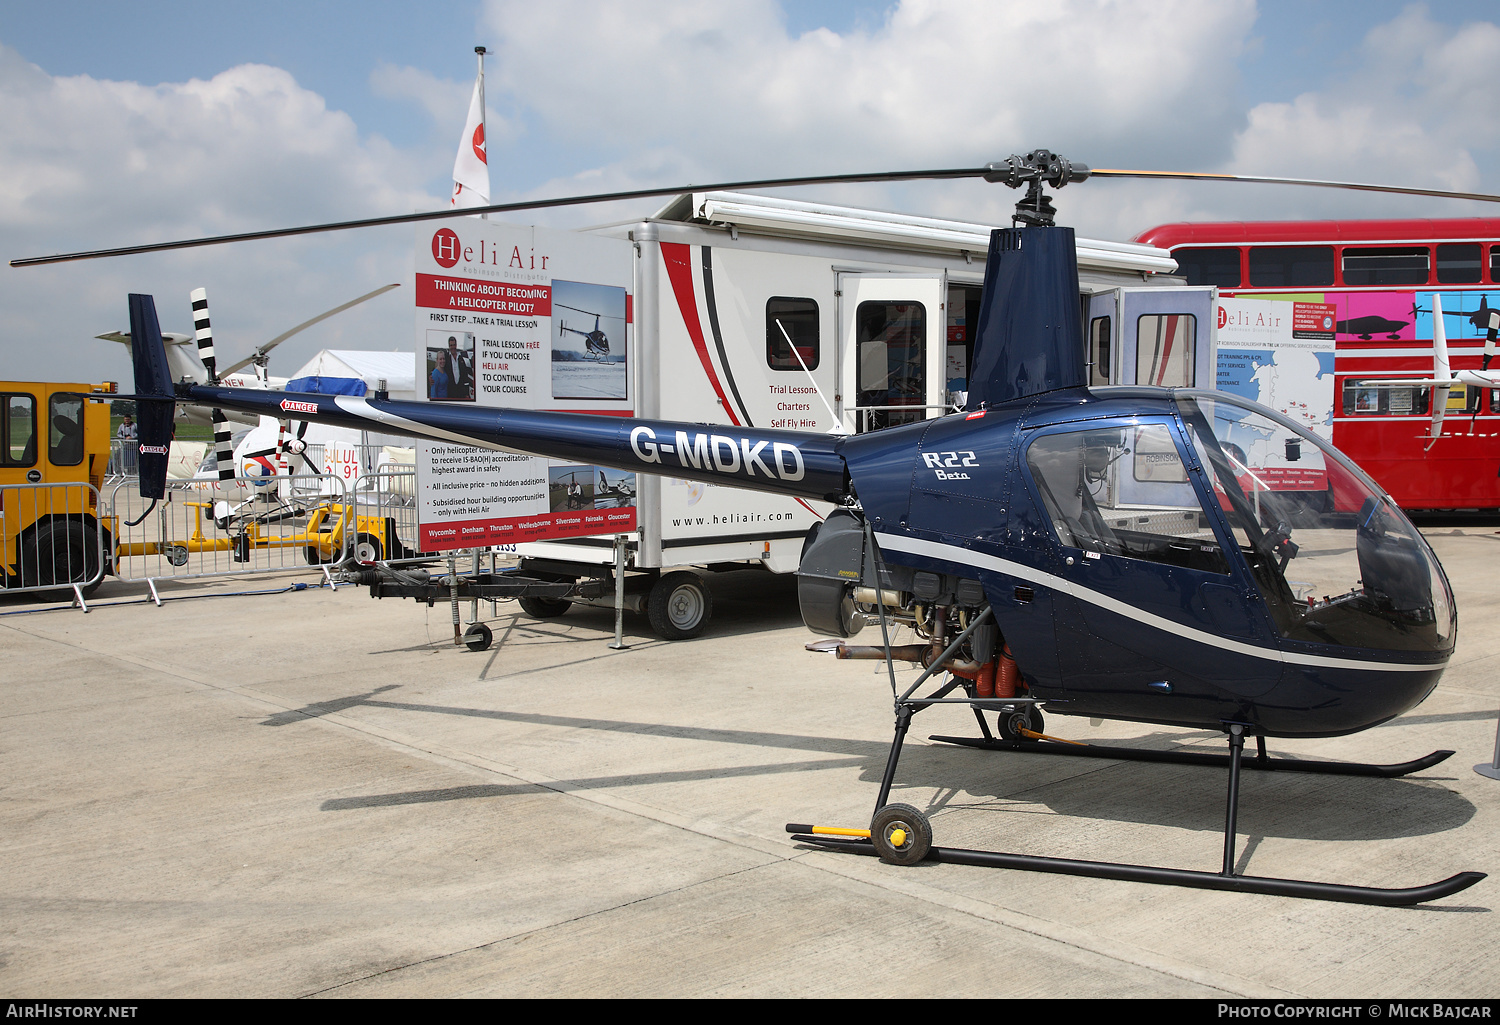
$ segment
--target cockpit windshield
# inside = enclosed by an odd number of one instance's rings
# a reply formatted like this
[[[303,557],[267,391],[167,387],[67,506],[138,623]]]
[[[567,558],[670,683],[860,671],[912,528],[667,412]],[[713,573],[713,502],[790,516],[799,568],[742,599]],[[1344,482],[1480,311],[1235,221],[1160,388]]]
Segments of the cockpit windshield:
[[[1452,648],[1456,622],[1450,587],[1425,540],[1390,499],[1324,440],[1282,418],[1219,393],[1177,391],[1177,404],[1219,505],[1283,636],[1291,639],[1381,649],[1442,651]]]

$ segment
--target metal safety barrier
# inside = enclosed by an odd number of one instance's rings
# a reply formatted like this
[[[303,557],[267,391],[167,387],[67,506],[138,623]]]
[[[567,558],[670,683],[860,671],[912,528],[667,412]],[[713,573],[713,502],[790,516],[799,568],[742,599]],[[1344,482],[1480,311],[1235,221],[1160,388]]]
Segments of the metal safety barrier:
[[[230,480],[169,481],[166,498],[148,511],[149,502],[139,497],[136,479],[127,478],[114,485],[109,497],[109,509],[115,528],[113,566],[120,579],[144,581],[156,599],[156,580],[245,575],[311,568],[322,572],[332,585],[327,568],[348,559],[359,535],[359,522],[340,478],[325,474],[287,477],[238,477]]]
[[[374,533],[369,528],[377,524],[381,527],[379,542],[371,553],[373,560],[399,564],[409,564],[428,561],[436,556],[420,553],[415,468],[409,463],[381,463],[372,472],[364,474],[350,493],[357,519],[366,525],[365,534]]]
[[[0,487],[0,560],[3,564],[0,594],[55,592],[63,594],[71,592],[76,603],[87,612],[86,595],[100,582],[107,567],[106,554],[110,529],[108,520],[100,516],[100,492],[87,482],[14,484]]]

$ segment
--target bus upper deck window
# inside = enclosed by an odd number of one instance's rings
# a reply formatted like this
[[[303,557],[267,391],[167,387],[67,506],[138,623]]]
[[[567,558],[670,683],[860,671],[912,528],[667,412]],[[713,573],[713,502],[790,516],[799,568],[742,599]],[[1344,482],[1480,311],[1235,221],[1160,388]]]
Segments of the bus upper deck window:
[[[1229,288],[1241,288],[1240,248],[1180,248],[1171,252],[1178,265],[1178,270],[1186,279],[1189,285],[1212,285]]]
[[[1374,286],[1426,284],[1429,279],[1429,251],[1427,246],[1402,246],[1398,247],[1346,247],[1343,252],[1343,268],[1344,284],[1351,286]]]
[[[1249,255],[1249,267],[1250,285],[1256,287],[1284,287],[1329,286],[1334,284],[1334,251],[1332,246],[1259,246],[1251,248]]]
[[[1436,251],[1436,260],[1437,282],[1445,284],[1481,283],[1481,246],[1477,243],[1461,243],[1457,244],[1438,244]]]
[[[1492,282],[1500,282],[1500,243],[1490,245],[1490,277]]]

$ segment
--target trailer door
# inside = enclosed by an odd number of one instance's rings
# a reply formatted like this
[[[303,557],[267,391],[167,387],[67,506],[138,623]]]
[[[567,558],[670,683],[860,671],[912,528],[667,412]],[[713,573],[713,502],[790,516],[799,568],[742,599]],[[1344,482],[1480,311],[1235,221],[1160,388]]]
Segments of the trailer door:
[[[944,277],[846,273],[839,276],[839,308],[841,376],[840,412],[847,430],[858,433],[939,416],[949,408],[946,391]]]
[[[1118,325],[1114,336],[1119,340],[1117,372],[1112,383],[1178,387],[1214,388],[1216,378],[1212,332],[1214,325],[1215,289],[1198,287],[1119,288]]]
[[[1094,387],[1119,383],[1118,333],[1120,296],[1118,288],[1091,294],[1088,299],[1088,319],[1086,327],[1087,350],[1086,360],[1089,370],[1089,386]]]

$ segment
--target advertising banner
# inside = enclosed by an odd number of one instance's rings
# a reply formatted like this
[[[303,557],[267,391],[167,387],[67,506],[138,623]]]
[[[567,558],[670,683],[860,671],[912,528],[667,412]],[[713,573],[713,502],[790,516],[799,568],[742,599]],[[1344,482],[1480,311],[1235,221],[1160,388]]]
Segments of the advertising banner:
[[[633,245],[624,240],[465,218],[436,229],[425,225],[417,230],[415,289],[418,393],[431,402],[633,416]],[[420,442],[416,454],[419,532],[423,552],[635,530],[635,475],[604,468],[436,442]]]

